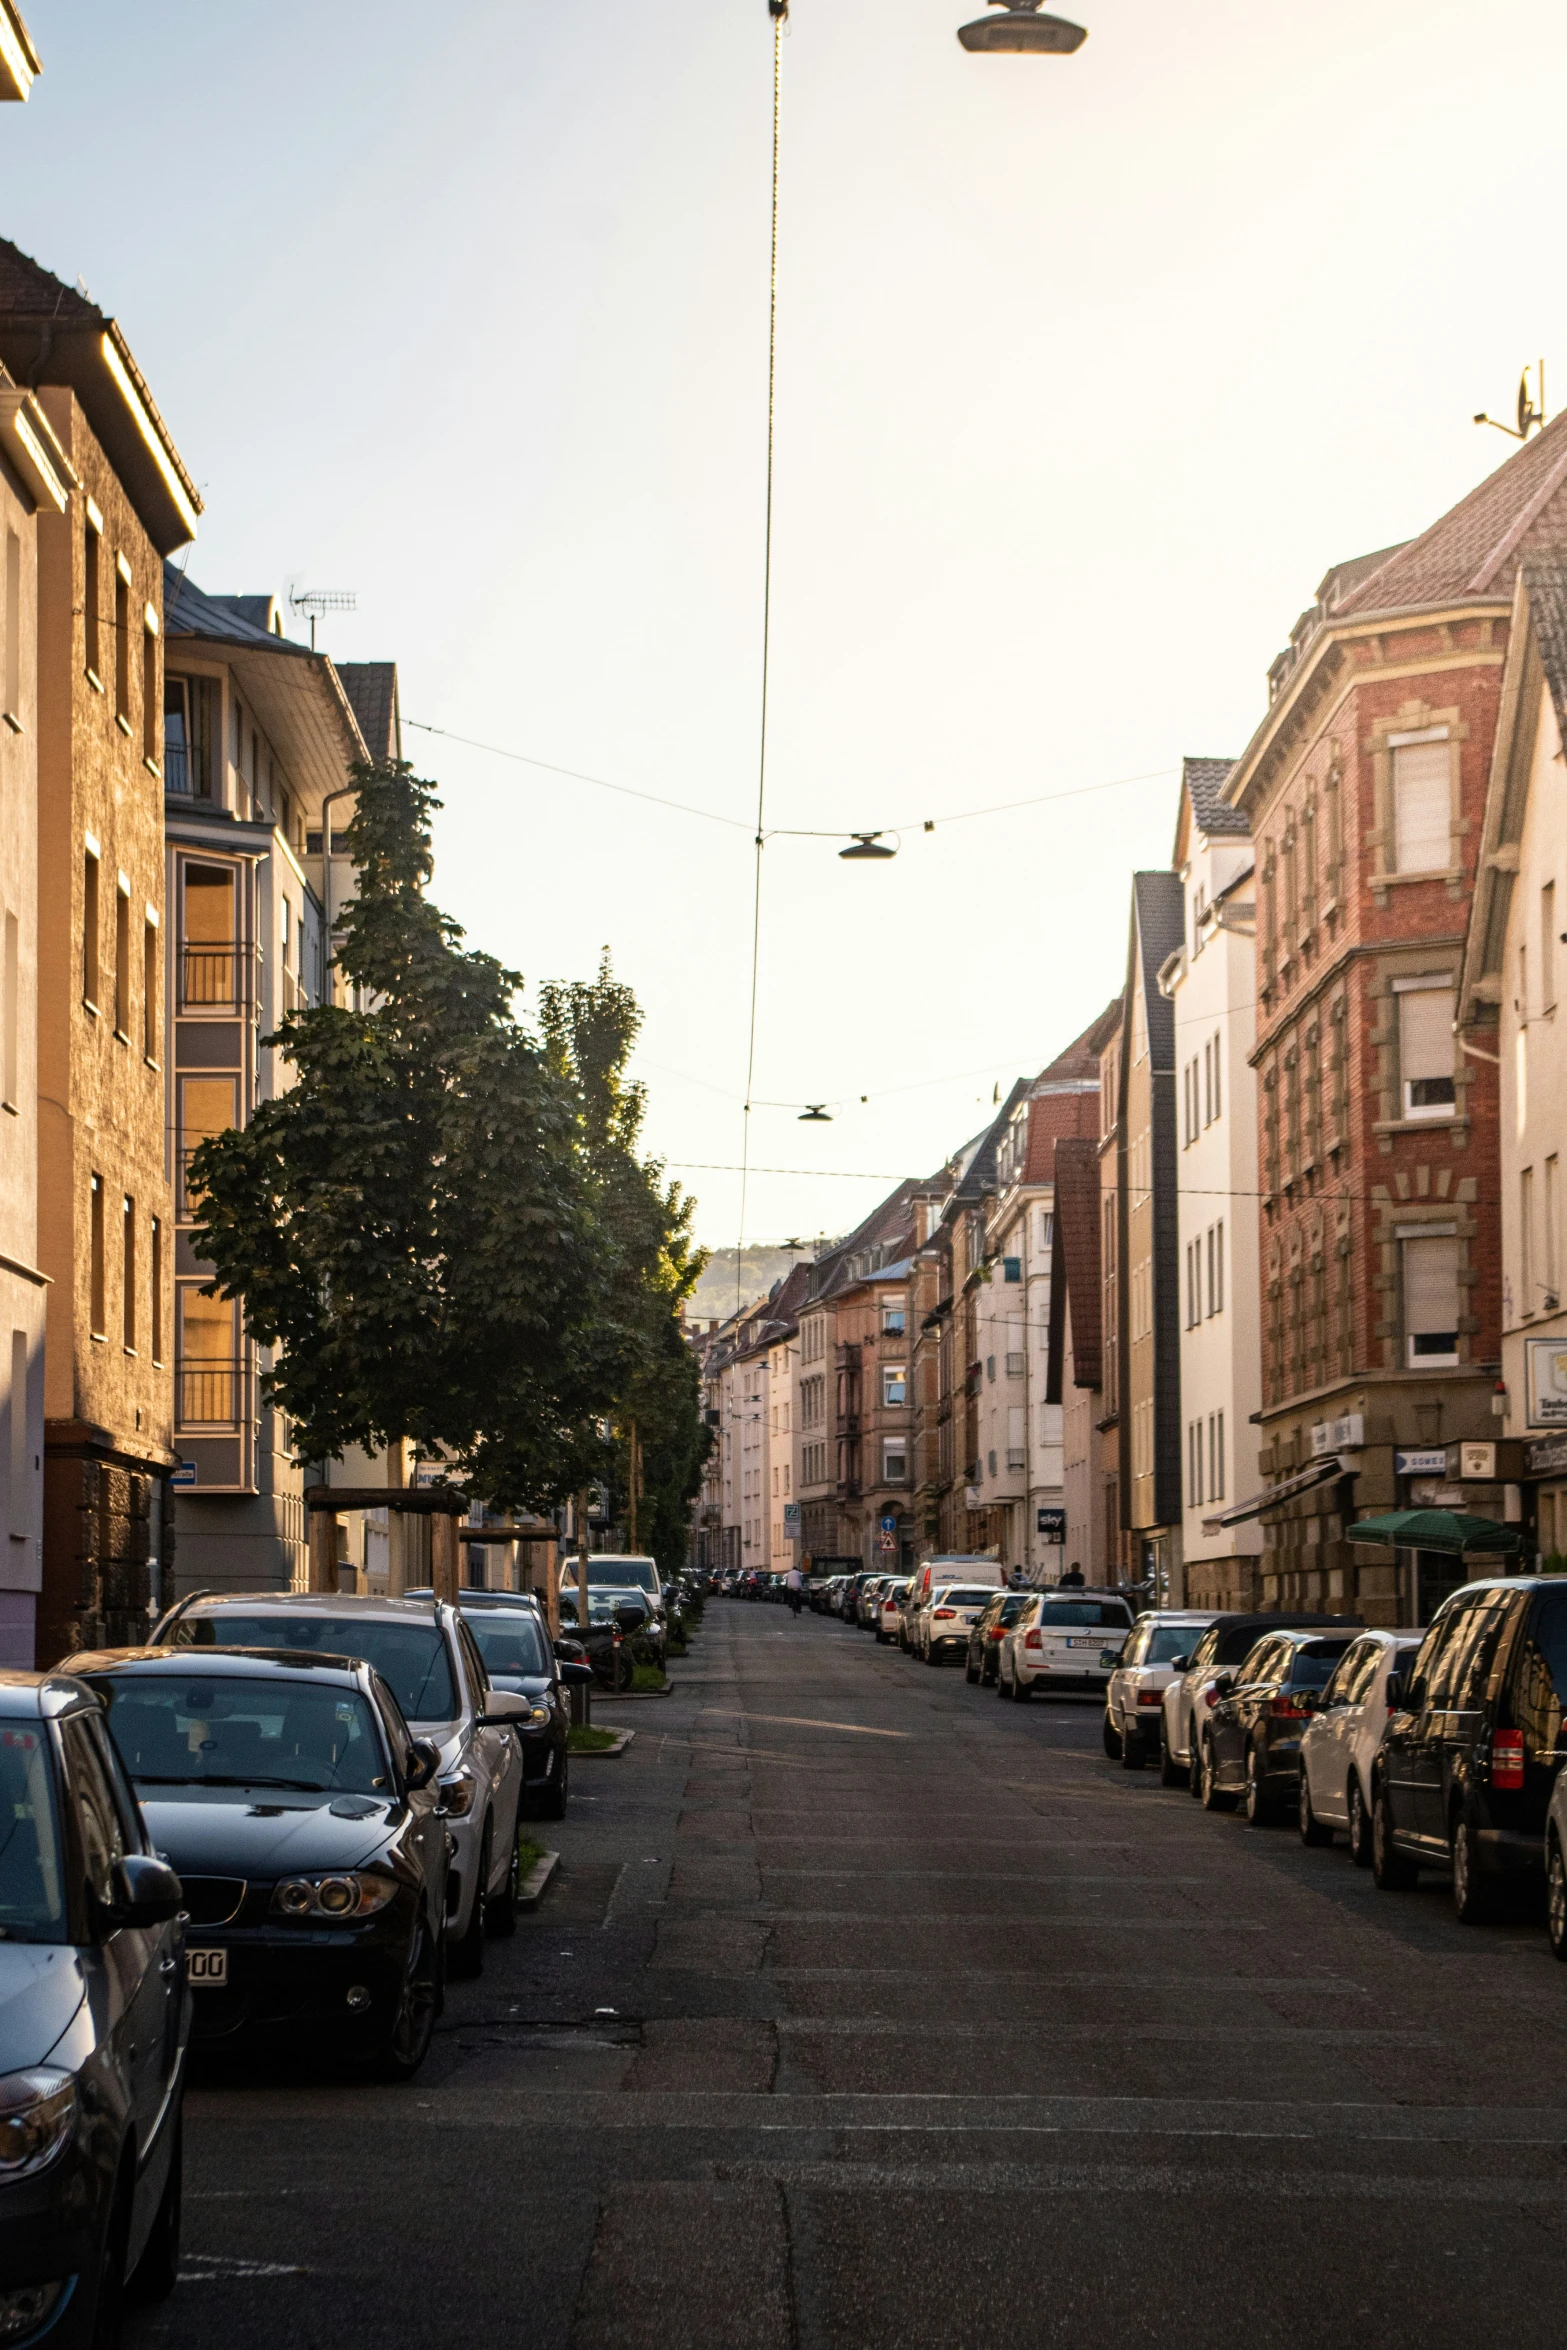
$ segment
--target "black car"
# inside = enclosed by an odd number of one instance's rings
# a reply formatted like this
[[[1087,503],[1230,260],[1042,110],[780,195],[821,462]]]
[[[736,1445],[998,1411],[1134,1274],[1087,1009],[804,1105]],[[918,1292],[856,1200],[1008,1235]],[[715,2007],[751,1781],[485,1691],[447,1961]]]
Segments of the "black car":
[[[969,1631],[966,1658],[966,1678],[969,1683],[990,1686],[996,1683],[999,1641],[1036,1594],[1031,1591],[1002,1591],[995,1594]]]
[[[1286,1802],[1293,1808],[1298,1798],[1301,1735],[1335,1666],[1355,1636],[1358,1627],[1330,1633],[1302,1627],[1264,1633],[1234,1672],[1221,1674],[1215,1685],[1216,1698],[1200,1749],[1201,1797],[1206,1809],[1229,1809],[1243,1793],[1247,1821],[1262,1827],[1277,1818]]]
[[[182,2101],[191,2005],[183,1960],[180,1882],[157,1856],[92,1694],[71,1677],[0,1671],[0,2123],[0,2341],[66,2347],[118,2340],[118,2312],[127,2279],[137,2296],[163,2298],[176,2284],[180,2245]]]
[[[113,1741],[137,1791],[152,1841],[180,1872],[197,2045],[263,2034],[319,2039],[339,2053],[370,2060],[390,2080],[411,2078],[427,2052],[443,1999],[448,1835],[438,1801],[439,1749],[411,1736],[389,1685],[365,1662],[290,1651],[153,1648],[92,1652],[70,1659],[71,1668],[102,1702]]]
[[[525,1804],[532,1816],[559,1819],[566,1815],[569,1787],[568,1739],[571,1715],[564,1686],[594,1680],[580,1643],[567,1637],[558,1646],[551,1642],[540,1602],[530,1593],[506,1593],[466,1587],[458,1592],[457,1605],[475,1640],[492,1686],[514,1692],[530,1700],[532,1712],[513,1723],[523,1758]]]
[[[578,1625],[577,1593],[562,1590],[559,1601],[562,1634],[580,1649],[597,1685],[613,1692],[630,1689],[634,1675],[634,1662],[628,1631],[619,1621],[620,1609],[624,1605],[632,1631],[641,1624],[641,1611],[635,1611],[632,1596],[625,1593],[590,1592],[587,1628]]]
[[[1567,1583],[1558,1578],[1497,1577],[1462,1587],[1442,1604],[1409,1670],[1388,1684],[1389,1715],[1373,1769],[1373,1873],[1377,1885],[1390,1890],[1412,1884],[1421,1865],[1451,1868],[1455,1907],[1467,1923],[1492,1913],[1505,1880],[1536,1878],[1544,1869],[1546,1820],[1563,1751],[1561,1733],[1567,1689]]]

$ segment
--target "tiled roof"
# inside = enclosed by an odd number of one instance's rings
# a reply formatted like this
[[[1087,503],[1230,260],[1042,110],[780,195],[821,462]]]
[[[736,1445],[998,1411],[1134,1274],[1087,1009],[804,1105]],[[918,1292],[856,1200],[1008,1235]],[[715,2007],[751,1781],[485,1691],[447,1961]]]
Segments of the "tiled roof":
[[[1157,1068],[1165,1065],[1159,1049],[1173,1032],[1173,1005],[1158,991],[1157,974],[1169,955],[1183,945],[1185,933],[1183,888],[1177,874],[1158,870],[1134,873],[1133,880],[1137,937],[1141,941],[1146,1015]]]
[[[397,669],[395,662],[359,662],[335,664],[373,759],[394,760],[401,757],[400,713],[398,699]]]
[[[1121,999],[1118,995],[1061,1054],[1041,1071],[1033,1086],[1036,1094],[1049,1088],[1052,1083],[1098,1082],[1100,1058],[1105,1045],[1119,1024],[1122,1008]]]
[[[1532,552],[1525,556],[1521,567],[1541,663],[1563,737],[1567,740],[1567,546]]]
[[[1520,558],[1526,550],[1567,543],[1567,410],[1563,412],[1427,530],[1392,553],[1337,604],[1333,617],[1355,617],[1479,596],[1510,599]]]
[[[308,649],[295,641],[280,637],[264,623],[273,600],[265,596],[213,596],[202,591],[173,563],[164,563],[165,627],[170,635],[186,635],[300,653]]]
[[[1235,764],[1232,759],[1187,756],[1183,760],[1182,781],[1191,803],[1194,822],[1199,830],[1208,837],[1227,835],[1248,836],[1251,829],[1245,811],[1228,805],[1223,798],[1223,787]]]

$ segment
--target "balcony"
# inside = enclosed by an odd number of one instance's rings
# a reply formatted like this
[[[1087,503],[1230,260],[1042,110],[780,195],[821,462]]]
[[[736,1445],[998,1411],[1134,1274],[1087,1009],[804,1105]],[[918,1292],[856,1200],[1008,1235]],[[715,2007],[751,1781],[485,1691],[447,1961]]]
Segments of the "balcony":
[[[175,1431],[191,1433],[238,1429],[248,1417],[251,1366],[245,1357],[185,1358],[177,1361],[175,1369]]]
[[[233,942],[210,942],[177,948],[177,1010],[182,1011],[225,1011],[231,1013],[252,1011],[258,1001],[258,955],[254,948]]]

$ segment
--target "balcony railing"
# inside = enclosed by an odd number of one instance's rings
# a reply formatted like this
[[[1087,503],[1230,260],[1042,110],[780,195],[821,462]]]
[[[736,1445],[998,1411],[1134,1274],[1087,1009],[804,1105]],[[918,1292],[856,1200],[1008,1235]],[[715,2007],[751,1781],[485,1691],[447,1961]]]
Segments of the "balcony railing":
[[[178,948],[178,1007],[180,1011],[199,1010],[251,1011],[257,1001],[258,957],[255,948],[231,942],[212,942]]]
[[[237,1429],[248,1415],[250,1365],[244,1357],[184,1357],[175,1364],[175,1427],[182,1432]]]

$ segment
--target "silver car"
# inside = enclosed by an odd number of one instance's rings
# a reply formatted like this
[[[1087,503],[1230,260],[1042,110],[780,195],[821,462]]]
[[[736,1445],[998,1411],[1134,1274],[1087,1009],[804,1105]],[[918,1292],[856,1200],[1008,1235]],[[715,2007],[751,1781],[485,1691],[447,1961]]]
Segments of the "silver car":
[[[153,1644],[281,1649],[360,1657],[375,1667],[393,1692],[413,1734],[439,1747],[439,1781],[450,1846],[445,1924],[448,1966],[457,1975],[483,1972],[485,1933],[510,1933],[515,1925],[523,1764],[520,1734],[533,1702],[512,1692],[491,1689],[476,1643],[457,1609],[428,1599],[312,1594],[246,1594],[227,1597],[199,1596],[176,1605],[155,1629]]]

